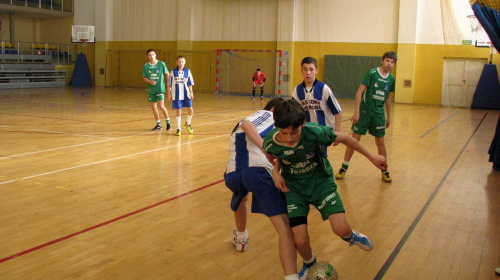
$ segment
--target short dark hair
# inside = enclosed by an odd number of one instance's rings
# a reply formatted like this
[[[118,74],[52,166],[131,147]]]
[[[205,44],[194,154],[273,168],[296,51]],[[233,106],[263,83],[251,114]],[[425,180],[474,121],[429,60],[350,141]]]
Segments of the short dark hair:
[[[384,58],[389,58],[394,60],[394,63],[396,63],[398,58],[397,59],[397,55],[396,53],[392,51],[389,51],[385,53],[384,54],[382,58],[382,61],[386,59]]]
[[[315,68],[319,67],[318,66],[318,64],[315,58],[311,57],[305,57],[301,62],[301,67],[305,64],[311,64],[311,63],[315,65]]]
[[[152,51],[156,53],[154,49],[148,49],[147,51],[147,55]]]
[[[274,108],[279,104],[285,101],[283,99],[279,97],[275,97],[268,102],[264,108],[264,110],[268,110],[269,111],[273,108]]]
[[[275,126],[284,129],[290,127],[290,126],[295,129],[299,127],[304,123],[306,119],[306,115],[305,111],[302,106],[299,102],[293,99],[290,99],[278,104],[274,109],[273,117],[275,122]]]
[[[261,71],[260,67],[259,69],[258,67],[256,71]]]
[[[178,55],[177,57],[177,61],[179,58],[186,58],[182,55]]]

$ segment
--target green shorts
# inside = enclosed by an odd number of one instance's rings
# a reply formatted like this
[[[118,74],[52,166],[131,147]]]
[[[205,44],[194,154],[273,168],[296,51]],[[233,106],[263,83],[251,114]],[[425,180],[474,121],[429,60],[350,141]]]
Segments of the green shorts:
[[[165,99],[165,94],[163,93],[156,93],[152,94],[150,93],[148,98],[149,102],[154,102],[161,101]]]
[[[352,127],[353,132],[359,135],[365,135],[367,131],[375,137],[381,137],[385,136],[385,129],[386,127],[385,116],[383,113],[382,115],[370,116],[364,115],[360,116],[359,120],[357,124],[353,124]]]
[[[338,213],[345,212],[342,201],[338,192],[335,190],[338,188],[331,177],[323,180],[317,180],[316,188],[312,195],[308,196],[292,190],[285,193],[289,218],[299,217],[303,216],[307,217],[310,209],[310,204],[317,208],[321,215],[323,220],[327,220],[330,215]]]

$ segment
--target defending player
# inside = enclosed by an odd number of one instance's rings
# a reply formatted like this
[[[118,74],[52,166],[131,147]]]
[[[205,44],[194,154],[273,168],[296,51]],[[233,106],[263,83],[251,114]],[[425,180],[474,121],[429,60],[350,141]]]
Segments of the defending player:
[[[359,141],[362,135],[365,135],[367,131],[375,137],[375,142],[378,150],[378,154],[387,158],[387,154],[384,137],[386,128],[390,126],[391,106],[391,95],[395,89],[395,79],[391,72],[397,61],[397,56],[395,52],[390,51],[383,54],[381,66],[368,71],[363,80],[356,93],[354,112],[352,119],[353,138]],[[347,170],[354,151],[347,146],[342,165],[335,177],[339,180],[343,179]],[[387,169],[382,169],[382,180],[391,184],[392,180]],[[384,104],[387,115],[384,115]]]
[[[224,176],[226,185],[233,193],[231,201],[231,208],[234,212],[236,228],[233,232],[233,242],[237,251],[246,251],[248,247],[248,232],[246,228],[247,216],[247,208],[246,204],[249,192],[253,192],[252,203],[252,213],[261,213],[269,217],[279,236],[279,255],[286,279],[298,279],[296,264],[296,254],[292,234],[286,212],[286,203],[283,195],[275,186],[271,176],[272,166],[262,150],[262,138],[274,127],[273,114],[274,107],[284,101],[280,98],[273,98],[267,104],[264,109],[257,112],[237,124],[232,133],[229,149],[229,158]]]
[[[170,78],[168,81],[168,101],[172,100],[172,105],[173,109],[176,109],[176,114],[177,128],[176,135],[181,136],[181,116],[183,107],[187,107],[187,119],[185,126],[190,134],[194,133],[191,125],[191,121],[193,116],[193,108],[192,101],[194,97],[192,86],[195,84],[190,70],[184,67],[186,62],[185,57],[181,55],[177,57],[176,65],[177,63],[177,68],[173,69],[170,74]]]
[[[260,68],[257,68],[256,73],[255,71],[252,77],[253,85],[252,96],[252,100],[256,99],[255,98],[255,94],[257,85],[261,86],[260,87],[261,92],[260,94],[260,98],[263,99],[264,85],[265,79],[266,81],[265,75],[261,70]]]
[[[318,64],[315,58],[311,57],[305,57],[301,62],[301,72],[303,76],[303,82],[296,87],[292,93],[292,98],[300,102],[306,112],[306,118],[307,122],[313,122],[333,128],[335,132],[340,132],[341,122],[342,121],[341,108],[331,89],[327,85],[316,79],[316,75],[318,74]],[[326,155],[326,146],[324,149]]]
[[[149,99],[156,122],[156,126],[152,130],[162,130],[161,122],[157,108],[157,104],[158,104],[166,119],[166,130],[171,130],[171,125],[169,117],[168,112],[164,105],[165,93],[165,80],[168,80],[169,75],[168,70],[164,62],[157,60],[155,51],[152,49],[147,50],[147,55],[149,62],[144,64],[142,77],[145,82],[148,83]]]
[[[301,104],[294,100],[288,100],[275,107],[273,116],[275,123],[275,128],[265,137],[263,147],[266,152],[276,157],[277,161],[273,173],[273,179],[277,187],[285,193],[289,218],[292,229],[297,250],[304,260],[304,266],[299,274],[302,278],[307,271],[316,261],[310,245],[307,224],[307,218],[311,204],[318,209],[322,216],[323,220],[329,220],[333,232],[351,245],[356,245],[365,250],[369,251],[373,249],[373,245],[369,238],[362,234],[352,230],[347,220],[344,207],[333,178],[333,171],[327,158],[319,145],[331,145],[335,143],[341,143],[359,152],[369,159],[377,168],[386,168],[385,160],[383,156],[372,154],[357,141],[346,133],[336,133],[330,128],[306,121],[306,114]]]

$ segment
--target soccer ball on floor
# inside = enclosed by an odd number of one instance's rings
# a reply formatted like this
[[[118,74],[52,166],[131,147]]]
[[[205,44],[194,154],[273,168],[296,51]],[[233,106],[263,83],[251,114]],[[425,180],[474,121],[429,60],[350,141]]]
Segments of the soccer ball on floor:
[[[306,280],[338,280],[338,275],[335,269],[331,264],[322,262],[320,262],[313,265],[313,266],[308,269],[307,274]]]

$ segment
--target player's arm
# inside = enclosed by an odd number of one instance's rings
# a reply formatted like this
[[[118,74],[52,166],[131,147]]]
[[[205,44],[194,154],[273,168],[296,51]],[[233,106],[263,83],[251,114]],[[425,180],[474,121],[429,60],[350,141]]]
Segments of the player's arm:
[[[351,136],[347,134],[343,133],[338,133],[335,142],[341,143],[354,150],[362,154],[367,158],[378,168],[382,170],[386,170],[387,168],[385,157],[381,155],[375,155],[368,150],[357,141]]]
[[[276,158],[273,171],[272,176],[275,186],[283,192],[288,192],[289,190],[286,186],[285,181],[283,177],[280,172],[281,171],[281,167],[279,162]]]
[[[173,80],[172,82],[171,77],[169,74],[169,77],[167,81],[168,81],[166,86],[167,94],[167,101],[172,101],[171,90]]]
[[[193,91],[192,86],[188,86],[189,90],[189,96],[192,101],[194,99],[194,95]]]
[[[360,108],[361,100],[363,93],[366,91],[367,87],[366,85],[362,84],[361,84],[358,89],[355,96],[355,102],[354,113],[352,119],[352,121],[355,125],[359,120],[360,112]]]
[[[258,132],[254,124],[250,121],[246,119],[241,122],[240,127],[242,128],[246,135],[250,140],[252,142],[258,147],[259,147],[262,152],[265,153],[264,149],[263,148],[263,140],[259,133]]]
[[[390,125],[391,115],[391,100],[392,92],[390,92],[388,97],[387,98],[385,102],[386,114],[386,127],[387,129]]]

